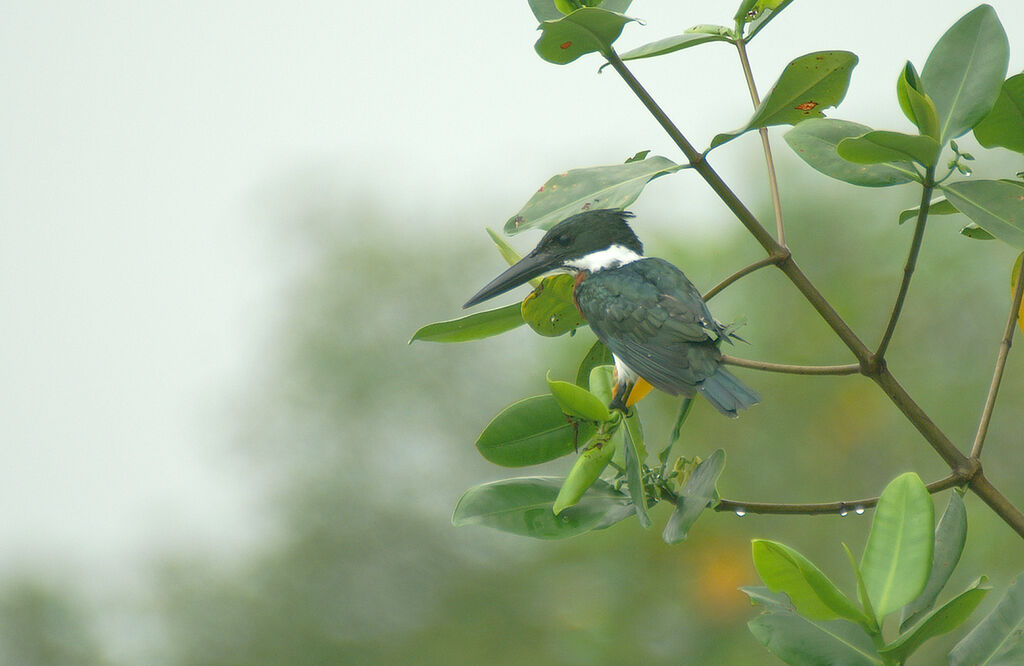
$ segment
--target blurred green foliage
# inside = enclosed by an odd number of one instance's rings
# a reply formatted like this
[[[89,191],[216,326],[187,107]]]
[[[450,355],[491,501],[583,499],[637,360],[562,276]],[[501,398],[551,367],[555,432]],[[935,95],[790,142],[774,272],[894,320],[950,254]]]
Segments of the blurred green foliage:
[[[464,299],[504,264],[484,236],[480,216],[449,211],[449,224],[420,220],[423,236],[361,207],[308,200],[289,216],[305,266],[290,289],[279,335],[258,370],[237,439],[237,452],[271,482],[265,508],[274,527],[267,542],[232,567],[177,556],[154,564],[151,604],[138,620],[164,629],[150,640],[147,661],[161,664],[520,663],[764,664],[767,655],[745,626],[755,612],[738,588],[758,582],[749,557],[749,539],[766,536],[792,545],[827,571],[848,571],[842,541],[861,551],[869,524],[867,518],[704,515],[680,546],[664,545],[659,530],[644,531],[634,522],[558,543],[527,540],[481,528],[453,528],[449,515],[465,487],[506,475],[480,457],[473,444],[492,414],[522,396],[547,392],[545,376],[570,380],[594,338],[585,328],[572,338],[542,339],[522,327],[499,338],[457,345],[406,344],[420,323],[456,316]],[[860,377],[798,377],[742,372],[765,400],[738,420],[722,419],[705,403],[695,405],[676,453],[706,457],[717,448],[727,449],[729,464],[718,484],[724,498],[770,501],[817,501],[876,495],[900,471],[915,470],[928,482],[948,470],[869,381]],[[958,235],[962,221],[951,215],[931,224],[903,320],[888,354],[893,371],[955,442],[970,442],[1010,303],[1006,283],[1015,252],[1004,244],[975,242]],[[881,334],[898,285],[911,228],[897,225],[897,212],[915,203],[911,191],[871,196],[803,168],[782,178],[790,241],[803,267],[865,340]],[[9,664],[118,663],[99,628],[113,608],[85,604],[74,586],[33,586],[9,580],[0,591],[0,656]],[[737,355],[789,363],[842,363],[850,360],[825,326],[782,277],[765,268],[714,299],[714,312],[724,320],[748,319]],[[723,234],[692,237],[673,228],[675,217],[644,212],[634,225],[650,253],[677,263],[703,291],[761,252],[727,215],[698,222]],[[987,474],[1013,498],[1024,493],[1018,416],[1024,408],[1024,356],[1012,353],[987,447]],[[950,584],[956,589],[983,572],[999,587],[1020,569],[1020,540],[968,494],[970,530],[966,552]],[[656,392],[641,403],[648,445],[655,451],[668,439],[678,402]],[[933,641],[936,655],[960,638],[957,632]],[[654,507],[654,525],[664,525],[671,507]],[[839,577],[836,584],[854,590],[855,581]],[[553,465],[563,473],[571,459]]]

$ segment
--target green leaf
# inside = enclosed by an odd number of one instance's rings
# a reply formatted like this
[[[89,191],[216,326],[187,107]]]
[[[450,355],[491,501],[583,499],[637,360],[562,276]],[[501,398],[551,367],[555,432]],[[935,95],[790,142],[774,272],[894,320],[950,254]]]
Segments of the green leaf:
[[[924,484],[915,473],[905,473],[894,480],[885,488],[878,502],[860,567],[871,604],[880,623],[890,613],[916,598],[922,591],[929,577],[933,553],[934,510],[931,498]]]
[[[995,240],[995,236],[994,236],[977,225],[969,224],[960,229],[960,234],[966,237],[978,240]]]
[[[507,221],[504,227],[505,234],[512,235],[524,230],[535,228],[547,229],[569,216],[590,209],[624,209],[634,201],[650,181],[660,176],[674,172],[683,168],[665,157],[655,156],[641,161],[571,170],[552,177],[533,195],[518,213]]]
[[[901,663],[927,640],[953,630],[966,621],[990,590],[989,586],[981,587],[987,579],[983,576],[971,583],[968,589],[922,619],[916,626],[902,634],[890,644],[879,650],[880,654],[891,657]]]
[[[592,370],[597,366],[613,364],[614,360],[610,351],[600,340],[596,340],[582,360],[579,366],[575,382],[577,386],[584,388],[590,389],[591,377]],[[603,404],[608,404],[611,399],[610,393],[607,399],[602,399]]]
[[[620,59],[627,61],[662,56],[706,43],[723,41],[723,43],[732,41],[728,36],[719,34],[693,33],[687,32],[686,33],[666,38],[649,43],[620,54]],[[608,66],[606,62],[600,69]]]
[[[783,593],[778,593],[772,592],[767,586],[744,586],[739,588],[750,600],[752,605],[774,608],[779,608],[791,611],[795,611],[788,597]]]
[[[759,0],[755,5],[752,11],[755,15],[749,22],[747,28],[748,31],[746,39],[748,42],[768,24],[772,20],[790,4],[794,0]]]
[[[756,17],[754,9],[760,0],[742,0],[740,3],[734,16],[734,21],[740,23],[755,19]]]
[[[568,415],[595,422],[604,422],[609,420],[611,415],[606,405],[596,396],[587,390],[569,382],[552,380],[548,376],[547,381],[551,392],[562,409],[562,411]]]
[[[563,481],[555,477],[524,477],[501,480],[473,487],[466,491],[457,503],[452,520],[454,526],[481,525],[509,533],[543,539],[559,539],[573,536],[604,527],[629,515],[632,511],[626,496],[599,479],[579,503],[555,516],[552,507]]]
[[[837,146],[837,154],[847,161],[863,164],[876,164],[905,161],[911,159],[927,167],[934,165],[939,152],[939,146],[935,139],[922,135],[912,135],[889,131],[871,131],[860,136],[842,139]]]
[[[681,400],[674,427],[670,436],[669,441],[659,454],[658,458],[662,465],[663,470],[667,462],[671,450],[678,441],[680,437],[682,429],[693,407],[695,400],[690,397],[685,397]]]
[[[934,556],[930,575],[927,583],[921,594],[901,610],[900,631],[904,631],[915,623],[932,608],[941,591],[945,586],[960,559],[966,542],[967,532],[967,516],[963,500],[959,493],[955,491],[951,494],[946,508],[935,530],[934,545]]]
[[[642,477],[642,459],[638,453],[643,447],[642,432],[637,421],[635,421],[635,409],[634,416],[626,420],[626,428],[624,428],[624,445],[626,477],[632,502],[635,507],[640,524],[646,529],[652,524],[647,511],[646,495]]]
[[[1012,183],[1000,180],[975,180],[957,182],[941,186],[948,200],[961,212],[968,216],[974,223],[1000,240],[1020,249],[1024,247],[1024,189]]]
[[[613,390],[615,383],[613,376],[613,369],[611,365],[600,365],[591,369],[589,378],[588,387],[591,393],[595,394],[604,404],[608,404],[612,401]]]
[[[944,198],[937,198],[930,202],[928,210],[928,215],[947,215],[960,213],[949,201]],[[906,209],[899,213],[899,224],[902,224],[911,219],[916,219],[920,210],[918,206],[914,208]]]
[[[538,22],[542,22],[552,20],[556,20],[562,17],[563,13],[557,9],[553,0],[528,0],[529,5]]]
[[[909,120],[919,129],[921,134],[929,136],[937,141],[939,137],[939,126],[937,110],[933,101],[921,88],[920,79],[912,63],[907,62],[897,83],[897,97],[902,110]]]
[[[788,546],[774,541],[755,539],[752,543],[753,560],[758,573],[767,586],[772,590],[786,593],[798,611],[812,620],[829,620],[842,617],[862,624],[870,624],[870,619],[812,563],[801,554]]]
[[[866,617],[870,621],[864,625],[866,630],[872,634],[880,634],[879,627],[879,623],[876,617],[867,593],[866,587],[863,576],[852,552],[846,544],[847,543],[841,543],[854,572],[857,583],[857,596]]]
[[[993,8],[983,4],[965,15],[944,34],[930,53],[921,75],[922,88],[932,99],[938,112],[940,145],[965,133],[977,124],[989,113],[997,99],[1006,74],[1009,58],[1009,47],[1006,34]]]
[[[986,147],[1004,147],[1019,153],[1024,153],[1024,72],[1011,77],[1004,82],[999,95],[992,109],[974,129],[974,134],[979,143]]]
[[[585,493],[597,480],[613,456],[615,449],[614,440],[607,438],[598,440],[582,452],[577,458],[569,474],[562,485],[551,510],[556,516],[560,514],[566,509],[577,504]]]
[[[520,304],[516,303],[500,308],[472,314],[456,319],[429,324],[416,331],[410,340],[409,344],[417,340],[435,342],[462,342],[490,337],[506,332],[522,325],[524,321],[521,312]]]
[[[1024,647],[1024,574],[1013,582],[995,609],[990,613],[955,646],[949,655],[949,663],[953,666],[975,666],[1020,663],[1007,660],[1009,654],[1018,654]]]
[[[516,263],[521,259],[521,255],[513,248],[499,235],[488,227],[486,231],[498,249],[502,257],[510,266]],[[540,285],[542,279],[538,278],[529,279],[529,284],[535,288]]]
[[[576,306],[573,295],[574,287],[574,277],[565,273],[544,277],[539,284],[521,303],[521,317],[538,334],[548,337],[556,337],[572,331],[584,324],[585,320]]]
[[[557,64],[567,64],[586,54],[594,52],[608,53],[612,44],[620,35],[624,26],[635,19],[627,17],[620,13],[601,8],[585,7],[553,20],[546,20],[541,23],[539,28],[543,33],[535,45],[535,50],[544,60]]]
[[[678,495],[675,509],[667,522],[662,535],[665,542],[671,544],[679,543],[687,538],[689,530],[705,509],[716,502],[716,483],[724,469],[726,458],[724,450],[718,449],[707,459],[702,461],[695,469]]]
[[[784,135],[787,144],[810,166],[830,177],[856,185],[868,187],[882,187],[907,183],[917,178],[911,162],[870,165],[855,164],[841,158],[836,152],[836,145],[845,138],[860,136],[871,131],[869,127],[848,121],[822,118],[803,121]]]
[[[518,467],[543,463],[565,455],[575,450],[580,442],[586,442],[595,432],[594,426],[585,422],[574,424],[567,419],[556,399],[551,395],[540,395],[515,402],[504,409],[488,424],[477,440],[476,445],[482,456],[490,462],[507,467]]]
[[[822,624],[812,622],[791,611],[782,608],[770,607],[747,623],[750,631],[769,651],[788,664],[799,666],[824,666],[836,664],[847,666],[881,665],[882,661],[875,656],[876,652],[869,637],[855,625],[841,620]]]
[[[808,119],[823,117],[822,110],[837,105],[845,96],[852,70],[859,60],[855,54],[844,51],[822,51],[801,56],[788,64],[778,80],[755,111],[753,116],[745,126],[733,132],[720,134],[711,141],[710,150],[748,131],[761,127],[789,124],[794,125]]]

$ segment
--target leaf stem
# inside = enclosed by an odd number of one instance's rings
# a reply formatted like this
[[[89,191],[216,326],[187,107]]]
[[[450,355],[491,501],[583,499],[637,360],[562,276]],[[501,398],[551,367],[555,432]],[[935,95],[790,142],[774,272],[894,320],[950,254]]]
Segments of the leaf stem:
[[[844,511],[861,513],[865,510],[876,506],[880,497],[872,497],[857,500],[817,503],[780,503],[746,502],[734,500],[723,499],[714,507],[715,511],[735,513],[737,511],[754,514],[779,514],[802,515],[835,514],[845,515]],[[934,494],[961,484],[965,481],[959,475],[953,474],[940,480],[930,483],[926,487],[930,493]]]
[[[840,365],[816,366],[809,366],[773,363],[739,358],[722,354],[722,363],[762,371],[788,374],[807,375],[848,375],[860,373],[862,368],[859,363]]]
[[[984,442],[988,429],[1010,348],[1012,344],[1016,322],[1018,318],[1024,293],[1024,268],[1018,275],[1009,316],[998,352],[995,368],[987,397],[981,416],[979,425],[970,454],[971,458],[980,459]]]
[[[929,167],[926,172],[918,214],[914,232],[899,291],[886,328],[875,354],[876,359],[883,359],[893,335],[906,298],[911,280],[922,243],[933,190],[935,185],[934,181],[935,167]]]
[[[705,303],[718,294],[733,283],[763,267],[779,263],[785,257],[781,255],[778,256],[772,255],[761,259],[737,271],[723,280],[711,289],[702,297]]]
[[[765,158],[771,198],[777,229],[777,239],[779,244],[785,248],[786,244],[782,208],[777,179],[767,127],[762,127],[758,129],[761,139]],[[755,111],[759,107],[760,101],[746,49],[746,41],[741,37],[734,41]]]

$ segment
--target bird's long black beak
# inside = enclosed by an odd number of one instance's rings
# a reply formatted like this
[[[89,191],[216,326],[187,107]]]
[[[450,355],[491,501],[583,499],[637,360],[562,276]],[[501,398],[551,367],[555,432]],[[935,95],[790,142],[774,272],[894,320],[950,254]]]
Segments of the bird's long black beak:
[[[463,308],[467,308],[504,293],[544,273],[559,267],[562,263],[557,257],[553,257],[546,253],[538,253],[534,251],[520,260],[485,286],[464,304]]]

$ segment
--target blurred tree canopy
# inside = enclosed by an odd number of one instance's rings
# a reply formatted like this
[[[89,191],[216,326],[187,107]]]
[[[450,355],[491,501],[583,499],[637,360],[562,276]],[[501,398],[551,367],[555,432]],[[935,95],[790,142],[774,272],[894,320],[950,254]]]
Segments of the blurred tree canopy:
[[[673,548],[632,523],[558,543],[528,541],[480,528],[455,529],[448,520],[455,500],[466,485],[501,474],[479,458],[472,444],[489,415],[520,395],[545,391],[545,373],[571,379],[570,359],[580,356],[592,340],[590,332],[544,341],[523,329],[503,336],[499,355],[485,342],[448,347],[405,344],[420,323],[454,314],[476,285],[466,275],[486,275],[501,263],[497,254],[478,252],[486,243],[479,220],[465,213],[452,238],[407,232],[399,220],[382,219],[371,208],[333,201],[303,201],[287,216],[286,234],[301,250],[304,267],[296,277],[275,344],[258,370],[234,447],[268,479],[273,491],[265,500],[273,537],[233,567],[182,557],[154,563],[149,602],[138,618],[161,629],[144,643],[139,660],[168,664],[489,663],[763,663],[766,654],[744,625],[753,612],[737,587],[757,582],[749,560],[748,539],[767,534],[787,540],[823,566],[845,571],[839,540],[860,548],[869,524],[865,518],[706,515],[693,530],[700,536]],[[719,446],[729,451],[729,472],[719,484],[724,495],[752,500],[807,501],[872,495],[887,481],[878,470],[914,469],[927,479],[943,475],[941,462],[864,378],[804,378],[759,374],[755,382],[766,400],[739,420],[723,420],[707,405],[697,405],[680,446],[684,454],[705,456]],[[903,379],[952,437],[971,433],[1006,310],[1010,248],[963,239],[955,218],[941,218],[925,243],[917,282],[890,357]],[[856,189],[798,170],[784,179],[792,246],[805,250],[805,268],[853,325],[874,331],[886,321],[873,296],[893,290],[902,267],[905,226],[896,226],[896,212],[908,203],[898,194],[865,200]],[[100,630],[109,607],[83,602],[75,587],[12,581],[0,593],[0,653],[7,664],[119,664],[117,641]],[[821,362],[842,351],[816,316],[776,275],[739,283],[716,300],[716,312],[750,321],[742,333],[759,355],[795,362]],[[650,232],[666,224],[649,212],[636,225],[650,252],[681,265],[703,290],[757,255],[758,249],[739,232],[685,242]],[[1004,584],[1020,564],[999,554],[1019,550],[1016,536],[968,495],[972,533],[956,581],[984,572]],[[1024,364],[1012,356],[989,446],[1004,464],[990,472],[995,482],[1020,490],[1018,471],[1024,464],[1017,419],[1024,405]],[[649,440],[667,439],[676,404],[655,394],[643,402]],[[844,222],[822,227],[817,201],[827,187],[832,213]],[[933,641],[948,650],[956,635]],[[706,226],[729,229],[724,217]]]

